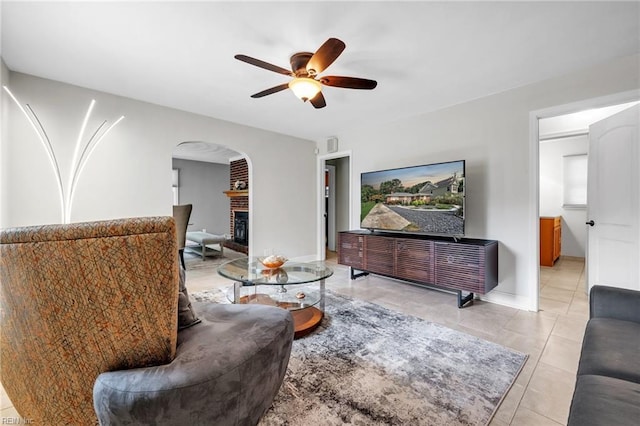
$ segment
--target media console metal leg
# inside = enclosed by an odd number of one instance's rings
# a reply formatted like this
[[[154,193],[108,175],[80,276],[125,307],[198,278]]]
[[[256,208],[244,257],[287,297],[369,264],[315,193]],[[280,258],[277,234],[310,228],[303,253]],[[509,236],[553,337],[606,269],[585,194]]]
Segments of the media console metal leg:
[[[349,267],[350,275],[350,279],[353,280],[360,277],[369,275],[369,273],[364,271],[362,271],[358,273],[354,273],[354,269],[355,270],[353,267]]]
[[[474,293],[470,292],[467,296],[463,297],[462,296],[462,291],[458,290],[457,292],[458,308],[462,308],[467,304],[471,305],[472,304],[473,304]]]

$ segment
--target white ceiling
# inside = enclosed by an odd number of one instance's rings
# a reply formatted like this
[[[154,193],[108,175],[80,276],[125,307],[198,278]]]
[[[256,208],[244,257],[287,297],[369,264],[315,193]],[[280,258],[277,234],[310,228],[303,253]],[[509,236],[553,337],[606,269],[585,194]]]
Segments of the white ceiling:
[[[47,2],[43,3],[2,1],[2,56],[9,69],[311,140],[322,140],[351,128],[393,121],[535,82],[640,51],[640,15],[638,2],[352,2],[126,2]],[[314,51],[329,37],[341,38],[347,46],[343,54],[321,75],[346,75],[378,80],[378,86],[373,92],[324,87],[327,108],[317,110],[294,97],[288,90],[255,100],[249,95],[287,81],[288,77],[235,60],[233,55],[242,53],[289,69],[289,56],[300,51]]]
[[[196,161],[201,161],[214,163],[229,164],[231,160],[242,159],[242,155],[236,151],[230,149],[221,145],[199,141],[195,141],[193,142],[184,142],[178,145],[174,150],[172,156],[173,158]]]

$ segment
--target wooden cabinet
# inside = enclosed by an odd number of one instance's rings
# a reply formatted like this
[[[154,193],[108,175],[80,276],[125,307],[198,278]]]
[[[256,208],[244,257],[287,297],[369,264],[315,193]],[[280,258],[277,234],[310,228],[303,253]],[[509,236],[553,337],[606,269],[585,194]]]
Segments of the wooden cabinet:
[[[545,266],[553,266],[555,262],[561,255],[561,216],[555,217],[540,217],[540,265]]]
[[[417,284],[458,291],[458,303],[460,307],[471,300],[474,293],[485,294],[498,284],[498,242],[493,240],[463,239],[455,242],[450,239],[419,235],[411,235],[363,231],[348,231],[339,233],[339,263],[351,267],[351,278],[370,272],[404,280]],[[461,299],[461,290],[471,293],[465,299]],[[354,275],[353,268],[364,272]]]

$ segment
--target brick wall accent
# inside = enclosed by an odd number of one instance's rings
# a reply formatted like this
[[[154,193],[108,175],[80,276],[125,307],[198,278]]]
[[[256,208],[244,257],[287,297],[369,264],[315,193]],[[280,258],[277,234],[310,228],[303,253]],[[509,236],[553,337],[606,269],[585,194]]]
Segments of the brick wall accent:
[[[243,159],[232,161],[230,163],[230,184],[229,189],[234,189],[233,185],[238,180],[246,182],[248,186],[249,184],[248,164],[245,159]]]

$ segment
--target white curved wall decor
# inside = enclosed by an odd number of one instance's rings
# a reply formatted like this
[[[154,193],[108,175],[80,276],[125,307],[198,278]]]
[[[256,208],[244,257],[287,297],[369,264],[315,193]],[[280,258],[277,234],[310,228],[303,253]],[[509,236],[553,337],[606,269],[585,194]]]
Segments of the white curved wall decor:
[[[95,149],[104,138],[125,116],[121,116],[108,127],[106,119],[101,123],[82,147],[82,143],[88,122],[95,104],[95,100],[92,100],[88,108],[81,126],[75,148],[71,166],[72,168],[66,190],[63,184],[59,164],[56,157],[50,140],[43,126],[33,108],[28,103],[23,107],[7,86],[3,86],[3,88],[15,103],[26,118],[42,144],[47,154],[50,163],[56,176],[61,208],[61,217],[63,223],[70,223],[71,212],[75,190],[79,178],[88,160]]]

